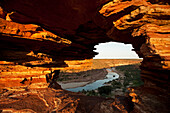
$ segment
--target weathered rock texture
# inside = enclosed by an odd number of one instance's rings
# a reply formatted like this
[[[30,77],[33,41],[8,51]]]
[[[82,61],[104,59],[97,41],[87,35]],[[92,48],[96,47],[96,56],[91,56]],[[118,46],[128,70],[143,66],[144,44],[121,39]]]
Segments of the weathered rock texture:
[[[0,66],[1,70],[0,74],[1,80],[0,87],[3,88],[27,86],[27,85],[32,84],[31,88],[47,88],[48,84],[44,75],[50,73],[59,68],[68,66],[63,60],[80,60],[92,58],[96,53],[92,51],[94,50],[94,45],[104,42],[114,41],[132,44],[136,52],[143,60],[141,67],[141,76],[145,83],[144,88],[148,87],[155,90],[161,91],[163,97],[168,92],[169,88],[170,58],[170,19],[170,7],[168,1],[164,0],[117,0],[109,1],[111,0],[30,0],[1,0],[0,3],[1,6],[0,11],[0,58],[1,62]],[[5,104],[1,104],[1,109],[6,109],[13,108],[14,110],[29,109],[28,107],[24,108],[17,108],[18,106],[8,105],[11,103],[6,103],[2,99],[1,101]],[[161,105],[169,105],[158,101],[152,101],[153,106],[160,102]],[[136,111],[144,112],[148,112],[147,110],[141,111],[142,107],[136,106]],[[150,104],[146,102],[140,106],[146,106]],[[154,111],[154,107],[150,107],[149,112]],[[62,110],[66,109],[69,112],[67,104]],[[46,110],[38,112],[48,112]],[[39,96],[34,95],[35,99]],[[31,96],[28,100],[33,99]],[[144,100],[147,98],[140,97]],[[49,111],[51,111],[51,107],[49,107]],[[27,97],[23,97],[26,99],[27,103]],[[156,99],[155,97],[150,99]],[[166,113],[166,110],[162,111]],[[9,98],[10,93],[7,97]],[[153,93],[152,95],[157,95]],[[37,112],[37,110],[32,110]],[[147,90],[145,90],[147,94]]]
[[[108,32],[108,36],[116,40],[120,40],[119,39],[114,37],[118,34],[116,34],[115,29],[126,32],[131,33],[129,37],[130,37],[132,41],[139,38],[142,39],[146,39],[141,43],[140,41],[136,42],[131,42],[134,47],[139,56],[144,58],[144,59],[141,66],[142,72],[142,76],[145,80],[149,79],[160,85],[165,84],[163,86],[167,88],[165,85],[169,85],[168,79],[169,77],[168,76],[170,68],[170,35],[169,36],[170,28],[170,21],[169,19],[170,7],[169,5],[165,5],[151,4],[150,2],[146,2],[145,0],[140,1],[136,0],[131,0],[133,1],[115,2],[117,3],[111,2],[110,2],[101,8],[100,13],[107,17],[111,15],[113,16],[113,22],[114,26],[110,32]],[[127,39],[123,37],[121,38],[122,42]],[[118,19],[114,19],[114,15],[119,18]],[[121,14],[124,13],[123,15]]]
[[[120,113],[122,112],[117,108],[116,107],[112,108],[112,105],[111,105],[113,101],[112,99],[107,99],[96,97],[88,97],[81,94],[76,93],[72,93],[67,91],[51,89],[45,89],[29,90],[21,89],[19,90],[3,90],[3,94],[0,95],[1,98],[0,103],[0,108],[2,113],[11,113],[15,112],[30,113],[52,113],[57,111],[59,113],[76,113],[74,112],[81,113],[87,113],[91,112],[96,113],[102,113],[106,111],[109,113],[113,112]]]

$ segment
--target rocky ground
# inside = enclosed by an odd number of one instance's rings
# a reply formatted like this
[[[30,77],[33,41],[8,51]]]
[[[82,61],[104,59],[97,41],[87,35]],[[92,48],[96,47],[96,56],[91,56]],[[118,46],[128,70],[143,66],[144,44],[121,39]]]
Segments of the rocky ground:
[[[48,113],[46,112],[55,113],[82,113],[113,113],[113,112],[117,113],[121,113],[119,106],[120,107],[124,106],[119,103],[120,99],[119,101],[118,99],[114,105],[112,105],[114,101],[113,99],[107,99],[99,97],[87,97],[80,93],[75,93],[58,89],[44,88],[46,89],[36,89],[38,90],[33,89],[13,90],[1,90],[0,95],[0,111],[3,113],[7,113],[7,112],[11,113],[16,112],[21,112],[26,113],[24,112],[35,113]]]

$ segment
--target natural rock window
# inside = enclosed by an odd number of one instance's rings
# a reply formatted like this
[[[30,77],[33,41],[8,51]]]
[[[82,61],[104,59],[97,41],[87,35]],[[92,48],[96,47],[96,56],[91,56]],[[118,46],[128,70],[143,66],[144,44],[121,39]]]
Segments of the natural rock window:
[[[137,59],[139,58],[137,54],[133,51],[133,48],[131,44],[127,44],[114,42],[108,42],[104,43],[101,43],[95,46],[96,50],[93,51],[100,53],[94,57],[92,58],[95,59]]]

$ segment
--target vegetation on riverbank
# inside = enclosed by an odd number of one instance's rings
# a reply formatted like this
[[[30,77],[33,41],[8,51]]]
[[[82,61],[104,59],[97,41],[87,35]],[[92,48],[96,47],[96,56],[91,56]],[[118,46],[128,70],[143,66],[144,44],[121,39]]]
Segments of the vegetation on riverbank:
[[[124,87],[128,87],[126,86],[133,87],[137,87],[143,85],[143,83],[140,76],[140,67],[139,69],[140,64],[136,64],[134,65],[121,66],[117,66],[116,69],[116,70],[120,71],[124,73],[124,78],[121,78],[120,77],[120,81],[122,79],[123,81],[123,83]]]
[[[98,80],[104,78],[107,73],[105,69],[108,68],[122,65],[135,64],[141,62],[141,59],[92,59],[94,60],[78,61],[66,61],[66,62],[69,66],[69,67],[60,71],[59,78],[56,80],[59,82],[65,83],[78,82],[86,82]],[[90,64],[92,65],[89,65]]]
[[[114,98],[115,95],[125,95],[126,92],[128,92],[127,88],[130,87],[137,87],[143,85],[143,83],[140,77],[140,70],[139,65],[141,64],[134,64],[134,65],[118,66],[114,69],[116,69],[118,73],[119,72],[123,73],[124,76],[121,76],[117,79],[110,82],[106,83],[106,86],[103,86],[95,90],[87,91],[84,90],[81,92],[89,96],[95,96],[110,97]]]

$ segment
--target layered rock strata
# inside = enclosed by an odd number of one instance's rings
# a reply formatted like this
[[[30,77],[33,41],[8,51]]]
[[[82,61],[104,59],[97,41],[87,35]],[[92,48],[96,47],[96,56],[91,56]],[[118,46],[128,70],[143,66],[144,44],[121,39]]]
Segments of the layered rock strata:
[[[104,17],[112,16],[113,20],[113,29],[108,32],[108,36],[116,40],[120,40],[114,37],[116,35],[115,30],[122,31],[131,33],[130,37],[134,40],[139,38],[144,39],[143,43],[132,43],[134,49],[139,56],[143,57],[143,61],[141,65],[141,76],[144,82],[144,87],[139,88],[135,88],[137,94],[140,101],[139,103],[135,104],[134,111],[132,112],[169,112],[167,104],[169,104],[168,100],[170,95],[167,95],[169,91],[169,83],[170,63],[169,59],[170,47],[169,43],[170,41],[170,24],[169,17],[170,5],[164,5],[152,4],[144,0],[140,1],[136,0],[131,1],[113,2],[113,1],[103,6],[100,12]],[[114,19],[114,16],[119,16],[118,19]],[[123,38],[119,38],[123,41],[126,40]],[[160,110],[160,106],[162,106]],[[121,14],[124,13],[124,15]]]
[[[10,90],[24,86],[25,90],[39,88],[46,88],[42,90],[44,91],[48,90],[52,91],[52,89],[47,88],[49,84],[47,82],[45,75],[59,68],[68,66],[63,60],[76,60],[93,58],[92,57],[97,53],[93,52],[95,44],[113,41],[127,43],[133,45],[134,49],[139,56],[143,58],[143,61],[141,65],[141,76],[145,83],[143,89],[152,89],[161,92],[158,99],[156,96],[151,103],[156,107],[156,103],[160,103],[160,106],[165,106],[163,112],[167,112],[167,102],[162,102],[161,96],[166,97],[164,100],[168,99],[167,95],[169,88],[170,58],[169,54],[170,50],[170,40],[169,36],[170,28],[170,23],[169,19],[170,9],[169,3],[165,0],[161,1],[157,0],[112,0],[114,1],[106,0],[82,0],[84,1],[76,0],[40,0],[33,0],[29,1],[25,0],[2,0],[0,3],[1,6],[0,11],[0,63],[1,72],[0,73],[0,85],[2,93],[1,106],[2,112],[7,112],[3,110],[10,109],[12,112],[23,109],[30,112],[52,112],[56,102],[50,105],[36,94],[31,94],[30,98],[24,97],[25,93],[21,94],[23,97],[18,96],[10,97],[11,93],[7,92],[7,96],[5,96],[6,90]],[[147,93],[148,90],[144,90],[140,93],[140,89],[136,89],[143,103],[136,104],[134,112],[147,112],[148,109],[151,112],[155,111],[153,106],[146,109],[141,109],[150,104],[145,97],[153,97],[149,95],[156,95],[156,93],[152,92],[147,95],[143,95],[142,93]],[[44,111],[38,111],[37,108],[33,109],[29,109],[29,107],[19,108],[22,103],[35,99],[38,104],[39,100],[44,103],[42,108],[48,107],[49,111],[45,108]],[[75,112],[77,110],[69,111],[70,104],[65,107],[60,109],[71,112]],[[11,104],[6,102],[6,100],[11,99],[12,97]],[[15,101],[19,102],[18,106],[14,106]],[[118,105],[117,108],[119,112],[125,108],[121,109]],[[88,111],[84,112],[96,112],[92,110]],[[61,111],[57,108],[56,106],[56,111]],[[161,112],[161,109],[156,109],[160,112]],[[30,106],[34,104],[29,103]],[[89,66],[85,65],[83,66],[87,67]],[[47,93],[41,93],[42,95]]]
[[[115,29],[119,30],[119,32],[123,31],[126,32],[131,33],[130,35],[134,49],[139,56],[143,58],[143,61],[141,66],[142,72],[142,78],[145,80],[151,80],[160,85],[164,84],[163,86],[164,88],[168,86],[169,84],[168,77],[169,79],[170,61],[170,44],[169,46],[170,40],[170,34],[169,36],[170,28],[170,22],[169,17],[170,7],[169,5],[165,5],[151,4],[150,2],[146,2],[145,0],[140,1],[136,0],[135,0],[130,1],[114,2],[113,1],[103,6],[100,12],[103,16],[107,17],[112,15],[113,19],[113,28],[108,32],[108,36],[113,39],[116,40],[120,40],[122,41],[127,40],[124,37],[120,39],[114,36],[118,34],[115,31]],[[144,39],[142,43],[138,42],[134,43],[133,39],[134,41],[138,39]],[[119,18],[115,19],[114,16]],[[124,13],[124,15],[121,14]]]

